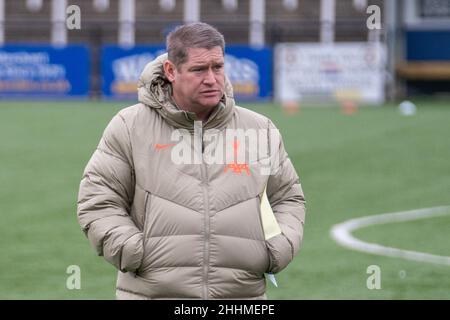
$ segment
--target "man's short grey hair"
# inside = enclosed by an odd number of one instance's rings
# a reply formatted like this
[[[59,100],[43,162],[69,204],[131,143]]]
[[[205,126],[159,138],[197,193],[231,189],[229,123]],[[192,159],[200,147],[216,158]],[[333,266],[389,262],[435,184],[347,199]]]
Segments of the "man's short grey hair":
[[[188,55],[188,48],[200,48],[211,49],[218,46],[222,49],[222,53],[224,53],[225,47],[225,41],[223,35],[214,27],[208,24],[199,22],[195,22],[179,26],[168,34],[166,44],[168,55],[168,59],[178,67],[187,61]]]

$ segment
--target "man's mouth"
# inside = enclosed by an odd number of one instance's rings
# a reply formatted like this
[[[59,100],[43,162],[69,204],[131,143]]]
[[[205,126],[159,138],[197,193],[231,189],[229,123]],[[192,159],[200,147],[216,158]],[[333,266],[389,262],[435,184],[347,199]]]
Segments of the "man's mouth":
[[[201,92],[203,94],[215,94],[219,92],[219,90],[206,90]]]
[[[203,96],[210,97],[214,97],[218,95],[220,91],[218,90],[208,90],[200,92]]]

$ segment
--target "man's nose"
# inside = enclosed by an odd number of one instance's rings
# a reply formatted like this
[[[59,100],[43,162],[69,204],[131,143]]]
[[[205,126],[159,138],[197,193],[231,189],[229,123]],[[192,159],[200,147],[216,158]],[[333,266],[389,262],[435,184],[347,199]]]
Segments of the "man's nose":
[[[203,81],[206,84],[211,85],[216,83],[216,79],[214,73],[210,67],[207,72]]]

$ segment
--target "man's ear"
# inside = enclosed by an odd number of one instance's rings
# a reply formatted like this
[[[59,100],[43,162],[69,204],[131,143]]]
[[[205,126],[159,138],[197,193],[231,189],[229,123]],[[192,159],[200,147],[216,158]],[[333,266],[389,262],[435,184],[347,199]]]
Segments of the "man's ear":
[[[165,60],[163,64],[163,68],[166,76],[169,81],[172,82],[176,79],[175,78],[176,66],[169,60]]]

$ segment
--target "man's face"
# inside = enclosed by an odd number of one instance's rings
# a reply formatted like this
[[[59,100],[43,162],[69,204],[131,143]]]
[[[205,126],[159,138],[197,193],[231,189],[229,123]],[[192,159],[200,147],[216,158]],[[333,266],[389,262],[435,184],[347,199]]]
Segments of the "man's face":
[[[224,85],[225,81],[224,68],[224,57],[221,47],[218,46],[211,49],[197,48],[189,48],[187,61],[177,68],[173,67],[172,70],[165,68],[169,79],[172,83],[174,98],[181,108],[193,111],[201,111],[206,109],[210,109],[218,104],[224,93]]]

